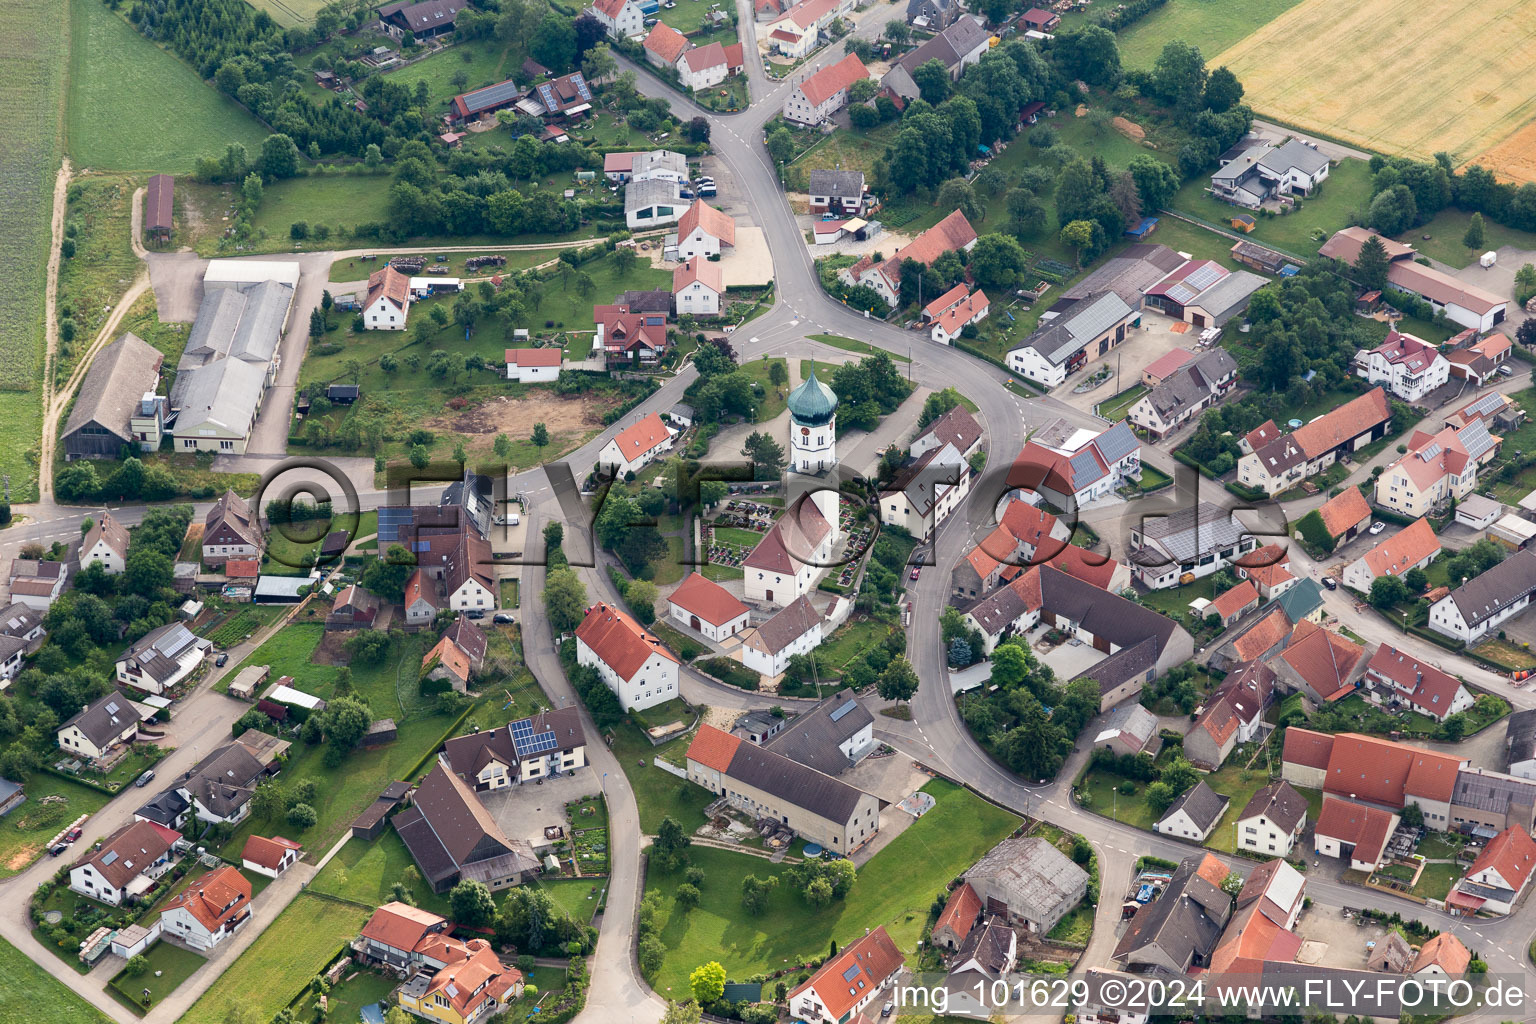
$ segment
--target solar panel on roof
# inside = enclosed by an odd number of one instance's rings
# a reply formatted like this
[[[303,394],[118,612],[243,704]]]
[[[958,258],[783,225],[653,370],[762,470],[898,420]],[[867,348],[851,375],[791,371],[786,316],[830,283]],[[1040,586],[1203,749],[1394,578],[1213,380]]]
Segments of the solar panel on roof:
[[[1226,275],[1220,266],[1208,265],[1197,269],[1186,278],[1184,282],[1198,290],[1203,290],[1220,280]]]
[[[583,77],[578,75],[574,78],[574,83],[578,94],[583,101],[591,101],[592,95]]]
[[[106,853],[102,859],[102,865],[107,866],[115,863],[118,858],[118,854],[114,849]]]
[[[1442,450],[1441,445],[1437,442],[1431,442],[1427,447],[1420,452],[1420,457],[1427,462],[1439,455]]]
[[[851,982],[859,975],[860,969],[858,965],[853,965],[843,972],[842,978],[846,981]]]
[[[830,719],[835,722],[838,721],[852,710],[856,705],[855,700],[849,699],[842,705],[830,713]]]
[[[1074,475],[1074,483],[1080,475],[1085,482],[1090,479],[1096,479],[1099,475],[1099,467],[1091,452],[1086,450],[1076,454],[1069,459]]]
[[[112,701],[107,704],[105,708],[108,713],[114,715],[119,711],[119,705],[114,701]]]

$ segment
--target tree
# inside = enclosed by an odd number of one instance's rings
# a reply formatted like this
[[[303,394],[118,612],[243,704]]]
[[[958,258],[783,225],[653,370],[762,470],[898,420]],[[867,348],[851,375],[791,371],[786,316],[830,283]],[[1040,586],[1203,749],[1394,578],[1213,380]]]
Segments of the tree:
[[[1013,188],[1007,194],[1007,206],[1010,218],[1010,228],[1016,235],[1034,235],[1045,227],[1048,217],[1047,210],[1034,192],[1026,188]]]
[[[321,728],[331,749],[343,755],[358,745],[372,722],[372,717],[368,705],[360,697],[334,697],[323,712],[319,713]]]
[[[495,438],[493,444],[493,449],[496,455],[503,460],[509,458],[511,451],[511,441],[509,437],[506,433],[498,433]]]
[[[1468,225],[1463,238],[1463,244],[1466,248],[1474,250],[1483,248],[1485,241],[1485,233],[1484,220],[1481,212],[1472,212]]]
[[[319,338],[327,331],[327,325],[323,312],[318,308],[314,308],[310,314],[308,334],[312,338]]]
[[[1234,73],[1224,65],[1211,72],[1205,86],[1204,95],[1204,103],[1206,108],[1217,113],[1223,113],[1231,109],[1241,101],[1244,91],[1243,86]]]
[[[949,97],[952,81],[948,69],[940,58],[932,58],[914,69],[911,76],[919,91],[921,99],[934,106],[941,104]]]
[[[1422,568],[1415,567],[1404,574],[1403,579],[1406,586],[1412,594],[1422,594],[1428,585],[1428,577]]]
[[[963,177],[947,179],[940,187],[936,203],[941,209],[958,210],[969,220],[974,222],[982,220],[985,214],[985,208],[976,195],[971,185]]]
[[[128,960],[125,969],[129,976],[137,978],[140,977],[148,971],[150,965],[147,957],[141,955],[137,955]]]
[[[528,52],[534,59],[548,68],[559,71],[568,68],[577,57],[577,39],[576,30],[572,20],[550,9],[541,20],[528,42]]]
[[[274,818],[284,810],[285,801],[283,792],[274,781],[268,779],[260,782],[253,791],[250,802],[252,815],[263,820]]]
[[[1536,346],[1536,318],[1529,318],[1520,324],[1516,332],[1516,340],[1522,345],[1528,347]]]
[[[1127,169],[1133,179],[1141,200],[1141,212],[1146,215],[1166,207],[1180,184],[1177,174],[1167,162],[1144,154],[1139,154],[1129,162]]]
[[[1089,25],[1077,30],[1057,34],[1053,48],[1053,55],[1058,65],[1068,77],[1081,80],[1096,86],[1112,86],[1118,83],[1122,73],[1121,60],[1114,32],[1100,25]]]
[[[1148,786],[1145,795],[1146,802],[1153,812],[1160,816],[1173,802],[1175,795],[1168,783],[1161,781],[1155,781]]]
[[[853,82],[849,89],[849,101],[856,104],[862,104],[873,98],[878,90],[878,86],[874,80],[869,78],[862,78]]]
[[[755,477],[760,480],[772,480],[778,478],[784,465],[785,457],[784,447],[765,432],[755,431],[747,438],[741,450],[741,454],[752,459],[755,469]]]
[[[910,664],[904,656],[899,656],[892,660],[880,677],[877,692],[884,699],[902,702],[910,700],[917,690],[919,683],[918,677]]]
[[[1373,579],[1370,590],[1369,600],[1373,607],[1380,609],[1389,609],[1410,597],[1407,586],[1401,578],[1391,575],[1383,575]]]
[[[174,579],[174,568],[170,557],[157,550],[141,549],[129,551],[122,577],[123,592],[152,596],[167,588],[171,587]]]
[[[1126,223],[1132,225],[1137,224],[1143,207],[1143,203],[1133,175],[1126,171],[1116,176],[1112,182],[1109,194],[1109,199]]]
[[[553,521],[543,526],[542,537],[547,551],[553,551],[560,548],[563,542],[563,525],[557,521]]]
[[[1397,235],[1412,226],[1417,221],[1417,207],[1412,193],[1405,185],[1395,185],[1378,194],[1371,203],[1368,218],[1369,226],[1385,235]]]
[[[822,908],[830,904],[833,898],[833,893],[831,884],[826,878],[818,877],[811,880],[804,889],[803,895],[807,903],[814,908]]]
[[[696,886],[690,883],[682,883],[676,890],[675,897],[678,904],[686,909],[691,909],[698,906],[702,898],[702,893]]]
[[[886,22],[882,34],[887,39],[898,45],[903,45],[911,40],[911,28],[904,19],[891,19]]]
[[[1082,266],[1082,251],[1093,242],[1093,223],[1085,220],[1074,220],[1065,225],[1060,232],[1060,238],[1063,243],[1075,247],[1077,266]]]
[[[970,270],[978,285],[985,289],[1010,290],[1018,283],[1028,263],[1028,258],[1019,243],[1012,237],[996,233],[989,233],[978,238],[970,256]]]
[[[582,63],[582,72],[587,81],[594,85],[601,84],[617,70],[617,62],[612,53],[610,46],[604,43],[593,47],[587,51]],[[707,141],[707,133],[705,139],[692,141]]]
[[[660,1024],[699,1024],[701,1019],[702,1007],[696,1002],[679,1003],[669,1000]]]
[[[678,821],[669,815],[663,818],[658,827],[657,836],[651,846],[651,858],[665,871],[674,871],[686,861],[688,848],[691,844],[691,839]]]
[[[530,439],[533,444],[540,449],[546,446],[550,443],[550,436],[546,424],[542,422],[538,422],[533,427]]]
[[[698,144],[705,144],[710,141],[711,133],[711,126],[707,119],[702,116],[696,116],[690,120],[687,128],[689,141]]]
[[[787,128],[780,126],[770,133],[765,142],[770,155],[776,163],[782,165],[786,163],[793,157],[795,145],[793,137]]]
[[[1370,290],[1380,290],[1386,286],[1389,262],[1384,245],[1378,235],[1372,234],[1363,244],[1354,264],[1353,269],[1357,282],[1364,288]]]
[[[742,906],[752,916],[760,916],[767,908],[768,901],[779,880],[777,874],[762,879],[750,874],[742,879]]]
[[[495,902],[488,887],[482,882],[467,879],[459,882],[449,892],[449,902],[454,921],[467,927],[474,928],[486,926],[492,922],[496,914]]]
[[[690,976],[690,989],[696,1001],[701,1007],[713,1004],[723,996],[726,977],[725,968],[718,961],[711,961],[695,969]]]
[[[261,172],[264,178],[272,180],[294,177],[298,171],[300,155],[297,147],[291,137],[285,134],[278,133],[270,135],[264,140],[261,151],[260,164]]]
[[[1167,43],[1154,63],[1150,83],[1153,95],[1167,105],[1191,115],[1201,109],[1205,103],[1205,89],[1207,74],[1204,60],[1198,48],[1184,41],[1175,39]]]
[[[587,603],[587,594],[585,586],[570,568],[561,568],[548,572],[544,590],[545,611],[551,628],[557,635],[572,631],[582,620]]]
[[[286,819],[289,825],[300,831],[313,827],[319,818],[314,807],[306,803],[297,803],[288,809]]]

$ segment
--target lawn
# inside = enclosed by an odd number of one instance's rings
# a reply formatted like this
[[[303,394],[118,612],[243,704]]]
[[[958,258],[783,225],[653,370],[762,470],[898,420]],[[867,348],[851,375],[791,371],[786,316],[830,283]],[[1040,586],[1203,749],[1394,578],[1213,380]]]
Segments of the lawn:
[[[1222,818],[1204,845],[1211,849],[1230,854],[1235,850],[1235,818],[1255,793],[1269,781],[1262,764],[1246,771],[1241,765],[1247,758],[1238,750],[1219,771],[1204,776],[1203,780],[1215,791],[1229,798],[1230,803]],[[1159,817],[1146,802],[1145,794],[1148,782],[1134,781],[1135,792],[1127,794],[1116,791],[1127,779],[1097,770],[1087,772],[1077,791],[1080,799],[1086,794],[1088,804],[1094,812],[1143,830],[1151,831]]]
[[[152,946],[143,954],[148,962],[148,969],[139,976],[130,976],[125,968],[109,981],[110,990],[120,995],[123,1003],[141,1015],[148,1009],[158,1004],[205,963],[205,959],[196,953],[161,940]],[[141,1002],[145,989],[149,990],[149,1008]]]
[[[648,835],[655,835],[664,816],[672,816],[690,833],[707,823],[703,809],[715,798],[706,790],[653,765],[653,758],[660,756],[665,760],[674,760],[676,755],[687,749],[693,735],[689,733],[660,746],[652,746],[638,725],[627,722],[614,729],[612,749],[634,792],[642,831]]]
[[[1099,404],[1096,410],[1098,415],[1112,422],[1123,420],[1132,406],[1143,396],[1147,393],[1148,389],[1145,385],[1139,383]]]
[[[263,572],[274,575],[307,576],[319,557],[320,546],[325,536],[332,531],[347,531],[353,539],[377,534],[377,510],[369,510],[361,513],[338,512],[331,518],[279,525],[271,530],[268,536],[268,560],[263,567]],[[337,564],[341,559],[333,557],[323,564]]]
[[[110,799],[106,794],[54,775],[35,771],[24,782],[27,801],[0,819],[0,878],[8,877],[23,870],[42,854],[45,843],[80,815],[96,813]],[[44,803],[48,796],[64,797],[62,802]]]
[[[253,7],[268,14],[279,24],[285,27],[292,27],[311,20],[330,0],[250,0]]]
[[[386,81],[403,85],[414,92],[418,82],[426,82],[429,90],[428,109],[447,111],[449,102],[458,94],[506,81],[518,68],[517,56],[519,47],[492,38],[457,44],[406,67],[387,73]],[[465,83],[459,86],[451,80],[462,73]]]
[[[1253,241],[1305,259],[1313,257],[1326,236],[1352,223],[1352,216],[1367,209],[1370,201],[1370,168],[1364,161],[1348,159],[1339,162],[1332,168],[1316,197],[1304,200],[1300,210],[1286,215],[1257,218],[1257,226],[1249,236]],[[1171,202],[1172,209],[1229,229],[1231,217],[1245,211],[1212,198],[1206,191],[1210,186],[1209,176],[1202,174],[1192,179],[1177,192]],[[1153,241],[1163,241],[1161,223]]]
[[[783,883],[772,893],[766,913],[753,919],[740,904],[742,878],[751,873],[763,878],[784,871],[764,859],[739,853],[695,846],[690,852],[692,862],[706,872],[701,905],[691,911],[678,907],[672,895],[684,876],[653,871],[647,876],[647,890],[661,893],[664,907],[656,922],[658,934],[667,949],[664,964],[651,981],[661,995],[677,998],[687,991],[688,974],[701,963],[718,959],[732,979],[782,969],[823,955],[832,939],[843,945],[876,926],[885,925],[899,948],[911,954],[925,924],[930,904],[946,884],[1017,827],[1020,819],[947,782],[933,780],[923,788],[938,799],[937,805],[866,863],[847,898],[813,911],[792,887]]]
[[[602,878],[544,880],[537,883],[550,897],[553,903],[568,917],[582,925],[588,924],[598,908],[599,898],[606,889],[608,879]]]
[[[1507,641],[1491,638],[1470,649],[1470,651],[1510,671],[1518,671],[1536,669],[1536,655]]]
[[[310,883],[309,888],[315,892],[373,906],[389,902],[394,883],[404,880],[404,870],[414,863],[403,841],[391,826],[373,841],[352,838]],[[450,912],[446,896],[433,893],[427,884],[419,881],[409,887],[419,907],[448,917]]]
[[[1172,483],[1172,476],[1150,465],[1143,464],[1140,478],[1137,485],[1138,490],[1145,492],[1155,490]]]
[[[1170,0],[1163,7],[1157,8],[1116,35],[1122,61],[1126,68],[1150,68],[1169,40],[1184,40],[1197,46],[1215,68],[1216,63],[1212,58],[1296,4],[1297,0]]]
[[[1047,939],[1086,946],[1091,938],[1094,925],[1095,907],[1084,903],[1076,907],[1058,922],[1047,935]]]
[[[58,295],[60,309],[70,309],[78,331],[72,343],[61,340],[53,373],[56,386],[64,382],[117,306],[119,299],[142,269],[130,245],[131,201],[137,181],[127,176],[93,174],[72,184],[65,216],[77,227],[75,255],[60,264]]]
[[[1444,900],[1463,873],[1458,866],[1451,864],[1426,864],[1418,881],[1411,891],[1413,895],[1426,899]]]
[[[388,1005],[390,993],[399,985],[398,980],[391,976],[367,970],[348,969],[347,975],[328,994],[328,1020],[333,1020],[341,1024],[352,1024],[361,1020],[361,1008],[377,1002]]]
[[[1214,577],[1207,576],[1187,585],[1151,591],[1139,597],[1140,603],[1164,615],[1176,619],[1183,614],[1194,615],[1188,604],[1199,598],[1214,599]]]
[[[894,625],[861,614],[837,629],[815,649],[815,656],[821,671],[830,674],[839,674],[852,661],[862,656],[890,635]]]
[[[110,1019],[55,979],[10,943],[0,940],[0,976],[5,977],[5,984],[0,987],[0,1024],[33,1024],[41,1019],[53,1024],[110,1024]]]
[[[763,395],[754,407],[755,413],[754,422],[768,422],[783,412],[786,406],[788,386],[774,385],[770,379],[771,367],[775,365],[782,366],[787,371],[787,360],[780,358],[771,359],[765,357],[745,362],[741,369],[758,385],[763,389]]]
[[[343,238],[350,236],[352,228],[359,224],[388,221],[388,178],[380,175],[313,175],[267,183],[253,223],[257,231],[266,231],[274,242],[269,248],[287,248],[291,223],[298,221],[329,226],[335,236]]]
[[[180,1019],[180,1024],[222,1024],[229,1019],[232,1005],[253,1009],[257,1020],[268,1020],[287,1005],[314,975],[321,973],[356,935],[367,917],[367,911],[301,892]]]
[[[1536,250],[1536,233],[1521,231],[1496,222],[1490,218],[1484,217],[1485,244],[1474,251],[1461,244],[1471,218],[1471,213],[1447,207],[1427,223],[1402,234],[1398,240],[1411,245],[1424,255],[1458,268],[1465,267],[1477,261],[1483,252],[1509,246],[1525,250]]]
[[[67,151],[78,164],[96,170],[141,170],[172,173],[191,171],[197,157],[221,154],[226,144],[241,143],[254,155],[269,132],[253,116],[200,79],[196,71],[134,29],[122,16],[96,0],[68,0],[71,37],[67,126]]]
[[[843,336],[827,334],[811,334],[810,339],[841,350],[857,353],[861,355],[872,355],[884,352],[894,361],[906,363],[911,361],[910,356],[888,351],[865,342]]]

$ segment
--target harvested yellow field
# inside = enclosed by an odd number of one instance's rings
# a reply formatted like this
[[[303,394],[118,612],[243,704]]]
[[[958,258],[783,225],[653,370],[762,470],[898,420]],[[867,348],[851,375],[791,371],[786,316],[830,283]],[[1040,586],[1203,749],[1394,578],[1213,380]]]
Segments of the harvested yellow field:
[[[1536,117],[1536,0],[1304,0],[1209,62],[1211,66],[1228,65],[1245,85],[1245,99],[1258,113],[1371,149],[1427,160],[1436,151],[1450,152],[1458,165],[1486,153],[1490,159],[1479,160],[1512,177],[1536,181],[1536,135],[1521,130]]]

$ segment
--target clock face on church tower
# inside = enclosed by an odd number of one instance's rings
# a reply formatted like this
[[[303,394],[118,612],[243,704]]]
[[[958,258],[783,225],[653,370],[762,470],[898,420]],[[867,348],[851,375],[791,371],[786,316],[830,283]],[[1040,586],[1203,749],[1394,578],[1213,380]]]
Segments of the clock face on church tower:
[[[809,433],[809,428],[802,425],[801,429],[801,433],[803,437],[808,437]]]

